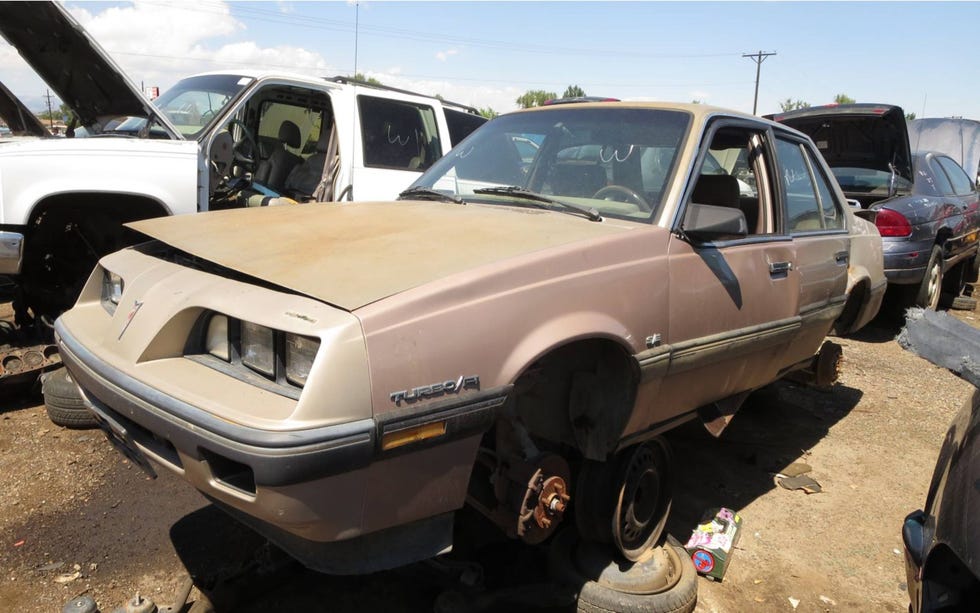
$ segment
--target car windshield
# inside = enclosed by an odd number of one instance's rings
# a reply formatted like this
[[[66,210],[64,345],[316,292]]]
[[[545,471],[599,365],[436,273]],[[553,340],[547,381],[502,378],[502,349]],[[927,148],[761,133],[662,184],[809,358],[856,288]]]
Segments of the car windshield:
[[[411,187],[426,188],[474,202],[526,205],[515,191],[487,189],[497,187],[516,187],[588,210],[594,209],[603,216],[649,221],[660,208],[676,168],[677,160],[691,121],[689,113],[671,110],[601,107],[559,108],[501,116],[485,124],[422,175]]]
[[[221,112],[223,108],[242,91],[254,79],[237,75],[203,75],[183,79],[152,102],[163,112],[186,138],[194,138],[203,133]]]

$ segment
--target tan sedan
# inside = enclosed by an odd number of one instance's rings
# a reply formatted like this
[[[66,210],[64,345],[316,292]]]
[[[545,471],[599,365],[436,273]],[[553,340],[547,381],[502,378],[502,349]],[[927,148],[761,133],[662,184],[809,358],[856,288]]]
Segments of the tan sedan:
[[[820,371],[824,365],[814,358],[831,329],[856,330],[876,313],[884,287],[880,239],[873,225],[854,216],[811,140],[792,129],[747,115],[701,105],[603,102],[559,105],[505,115],[484,125],[426,172],[397,202],[303,205],[150,220],[132,225],[153,240],[103,258],[76,305],[56,323],[62,357],[112,441],[143,466],[174,471],[218,504],[312,567],[335,573],[366,572],[419,560],[451,549],[454,513],[468,503],[513,536],[535,544],[550,536],[573,507],[582,538],[613,543],[622,556],[634,561],[659,540],[670,506],[670,450],[660,435],[688,419],[702,419],[718,434],[749,392],[795,370]]]

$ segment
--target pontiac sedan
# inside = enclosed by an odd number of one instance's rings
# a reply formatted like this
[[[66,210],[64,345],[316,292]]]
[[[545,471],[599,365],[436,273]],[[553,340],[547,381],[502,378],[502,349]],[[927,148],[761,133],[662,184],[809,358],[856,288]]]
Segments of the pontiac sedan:
[[[749,392],[797,370],[831,381],[836,353],[820,349],[828,332],[857,330],[876,313],[885,286],[880,237],[872,224],[854,216],[816,148],[804,134],[759,118],[701,105],[601,102],[552,106],[504,115],[484,125],[421,176],[398,202],[300,205],[157,219],[131,225],[153,240],[102,258],[77,303],[55,325],[63,359],[111,441],[146,469],[174,471],[219,505],[313,568],[332,573],[365,573],[433,556],[451,549],[454,513],[469,504],[511,536],[534,544],[547,539],[575,508],[575,525],[583,539],[606,542],[625,559],[636,560],[660,540],[670,506],[671,453],[662,433],[697,418],[718,435]],[[521,142],[534,142],[530,155],[517,150]]]

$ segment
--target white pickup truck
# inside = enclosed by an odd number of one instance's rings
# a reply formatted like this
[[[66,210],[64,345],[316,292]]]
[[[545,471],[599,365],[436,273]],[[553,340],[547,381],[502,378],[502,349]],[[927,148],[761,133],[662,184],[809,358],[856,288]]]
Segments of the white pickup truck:
[[[459,140],[485,121],[475,109],[404,91],[341,78],[323,78],[255,71],[217,72],[186,77],[151,103],[62,7],[56,4],[0,2],[0,33],[76,114],[65,138],[45,138],[0,145],[0,273],[16,281],[15,315],[19,325],[52,318],[72,304],[98,258],[136,239],[122,224],[138,219],[234,207],[312,201],[392,199]]]

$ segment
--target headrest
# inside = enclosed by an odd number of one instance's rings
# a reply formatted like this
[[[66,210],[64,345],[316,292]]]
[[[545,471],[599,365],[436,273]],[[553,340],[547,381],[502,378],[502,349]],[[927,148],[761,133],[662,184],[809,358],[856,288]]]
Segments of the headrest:
[[[298,148],[301,143],[301,136],[299,128],[296,124],[288,120],[286,120],[280,125],[278,137],[279,141],[292,148]]]
[[[723,174],[700,174],[692,195],[692,202],[709,205],[739,208],[739,197],[740,193],[738,181],[734,176]]]

